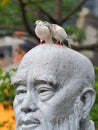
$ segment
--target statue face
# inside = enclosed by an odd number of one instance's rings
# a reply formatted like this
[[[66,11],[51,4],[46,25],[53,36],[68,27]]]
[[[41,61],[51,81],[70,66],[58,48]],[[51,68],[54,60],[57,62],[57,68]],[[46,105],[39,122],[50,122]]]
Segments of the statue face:
[[[16,130],[65,130],[63,129],[69,130],[69,126],[71,130],[79,130],[79,123],[80,113],[79,113],[75,110],[82,111],[78,109],[82,109],[82,105],[80,102],[79,107],[81,108],[78,108],[76,101],[77,101],[77,97],[79,97],[79,92],[80,90],[78,86],[80,86],[81,82],[78,76],[78,80],[72,76],[69,70],[69,65],[70,61],[67,60],[66,62],[61,58],[56,56],[54,59],[54,53],[49,56],[51,57],[48,56],[48,52],[44,57],[41,54],[35,58],[32,55],[33,62],[28,63],[28,58],[24,58],[23,60],[24,64],[22,64],[21,64],[16,76],[15,87],[16,85],[16,96],[14,102],[14,108],[17,125],[16,123]],[[78,103],[80,100],[80,98],[78,98]],[[76,123],[78,125],[73,125]],[[75,116],[77,116],[76,118],[75,120]],[[25,67],[24,66],[26,63]]]
[[[36,128],[36,129],[40,130],[40,127],[43,127],[45,123],[45,122],[50,123],[55,123],[57,119],[63,120],[65,117],[65,113],[67,117],[67,115],[71,110],[72,106],[73,108],[73,103],[75,96],[73,96],[75,95],[71,90],[70,92],[71,86],[69,86],[68,82],[65,81],[65,84],[63,79],[65,79],[67,72],[67,68],[65,74],[63,73],[62,66],[53,66],[53,60],[51,64],[47,61],[45,61],[45,63],[42,61],[43,64],[40,64],[35,61],[36,62],[36,66],[35,64],[31,66],[30,70],[27,74],[26,71],[26,69],[23,70],[24,76],[22,75],[22,71],[18,71],[17,75],[19,76],[17,77],[21,77],[21,80],[16,82],[17,85],[15,86],[17,87],[16,92],[16,96],[14,102],[14,107],[16,118],[18,125],[20,125],[23,130],[32,130]],[[72,99],[70,100],[68,99],[72,96]],[[21,66],[21,70],[23,69]],[[73,94],[73,95],[71,95],[72,92]]]

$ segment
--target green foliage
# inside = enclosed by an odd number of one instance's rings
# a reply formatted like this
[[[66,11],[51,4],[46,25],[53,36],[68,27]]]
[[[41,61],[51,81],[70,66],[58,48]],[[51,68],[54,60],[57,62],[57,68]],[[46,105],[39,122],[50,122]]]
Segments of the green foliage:
[[[0,4],[3,6],[4,6],[10,1],[8,0],[2,0]]]
[[[13,32],[15,28],[16,29],[19,28],[23,28],[23,22],[22,22],[20,9],[18,5],[18,4],[15,3],[15,1],[9,0],[9,2],[4,6],[0,6],[0,27],[5,29],[3,30],[5,31],[1,31],[5,33],[5,34],[9,34]]]
[[[98,67],[95,67],[96,76],[95,79],[95,86],[96,96],[96,100],[91,112],[90,117],[95,123],[95,127],[98,128]]]
[[[65,9],[67,13],[76,6],[77,2],[81,1],[80,0],[76,1],[78,0],[63,0],[64,4],[63,3],[64,9]]]
[[[14,71],[15,73],[15,69],[11,69],[10,71],[6,72],[4,72],[0,67],[0,103],[2,103],[6,101],[7,101],[12,105],[13,104],[13,100],[15,95],[15,90],[13,86],[11,84],[11,77],[13,73]],[[7,106],[5,103],[4,107],[7,108]]]
[[[78,28],[74,25],[66,25],[68,26],[64,26],[64,27],[66,31],[67,33],[68,31],[68,35],[72,38],[74,42],[78,41],[80,43],[86,38],[85,31],[82,29]],[[73,34],[73,32],[74,32],[74,33]]]
[[[18,29],[22,29],[24,30],[26,29],[24,23],[24,19],[23,19],[21,10],[19,4],[17,4],[17,2],[10,0],[9,0],[7,4],[4,6],[0,6],[1,7],[0,10],[0,27],[3,28],[4,28],[4,34],[13,34],[14,31]],[[56,16],[56,0],[48,0],[50,1],[43,0],[43,2],[40,0],[34,0],[30,1],[26,0],[21,0],[26,3],[26,7],[30,9],[29,11],[27,10],[26,9],[26,14],[27,18],[26,19],[28,23],[30,28],[32,28],[34,27],[33,24],[37,19],[46,20],[44,21],[48,20],[48,16],[51,16],[54,20]],[[68,34],[72,36],[70,37],[74,40],[72,41],[78,41],[79,43],[83,41],[84,38],[85,40],[85,34],[83,30],[76,27],[76,25],[70,26],[68,23],[65,28]],[[77,5],[80,0],[62,0],[62,18],[64,18],[68,13],[69,12]],[[77,13],[76,12],[73,16],[74,19],[78,18],[76,16],[79,12],[78,10]],[[40,8],[43,9],[46,14],[42,13],[40,13]],[[45,15],[44,18],[40,15],[37,16],[38,13]],[[8,0],[4,0],[2,1],[6,1]],[[53,21],[48,21],[51,22]],[[47,18],[46,16],[47,14]],[[65,22],[67,22],[66,20]]]

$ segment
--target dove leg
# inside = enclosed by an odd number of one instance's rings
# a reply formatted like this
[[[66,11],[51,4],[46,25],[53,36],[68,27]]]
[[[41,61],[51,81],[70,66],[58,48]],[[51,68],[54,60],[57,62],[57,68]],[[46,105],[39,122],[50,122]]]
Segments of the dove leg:
[[[40,39],[40,44],[42,44],[46,43],[44,40]]]

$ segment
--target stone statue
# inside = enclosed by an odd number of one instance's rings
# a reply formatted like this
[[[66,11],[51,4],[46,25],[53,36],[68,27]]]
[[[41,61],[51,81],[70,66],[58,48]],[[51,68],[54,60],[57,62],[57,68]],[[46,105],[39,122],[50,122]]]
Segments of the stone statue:
[[[77,52],[71,49],[66,47],[53,44],[44,44],[36,47],[29,51],[24,57],[21,62],[16,75],[13,79],[12,82],[16,88],[16,94],[14,102],[14,109],[16,121],[16,130],[95,130],[93,120],[92,122],[89,118],[89,113],[94,103],[95,99],[95,92],[93,88],[94,82],[94,71],[92,63],[84,56]]]

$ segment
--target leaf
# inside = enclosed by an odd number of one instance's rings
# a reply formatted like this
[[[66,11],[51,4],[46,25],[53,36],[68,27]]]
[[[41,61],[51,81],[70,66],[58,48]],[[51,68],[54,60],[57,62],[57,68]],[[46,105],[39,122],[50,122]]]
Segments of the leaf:
[[[0,76],[3,72],[3,71],[0,67]]]
[[[8,0],[2,0],[2,1],[1,5],[4,6],[10,1]]]
[[[94,66],[96,72],[97,70],[98,72],[98,66]]]
[[[8,72],[4,72],[1,68],[0,71],[1,74],[0,79],[0,103],[5,102],[3,101],[7,101],[11,104],[9,105],[13,105],[13,101],[15,96],[15,89],[16,88],[12,87],[11,83],[10,85],[11,77],[14,73],[15,71],[15,69],[9,70]]]

